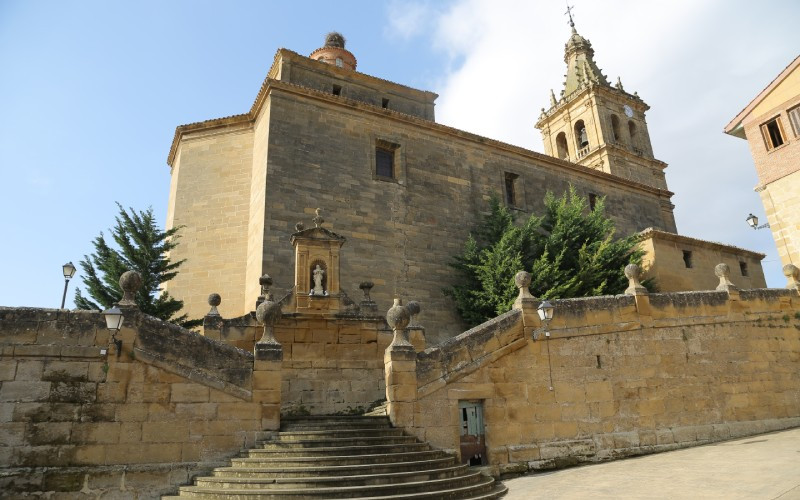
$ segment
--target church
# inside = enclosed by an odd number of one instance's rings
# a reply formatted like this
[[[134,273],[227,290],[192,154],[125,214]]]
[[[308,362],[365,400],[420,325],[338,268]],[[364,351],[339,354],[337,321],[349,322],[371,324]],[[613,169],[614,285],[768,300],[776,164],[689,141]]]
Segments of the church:
[[[328,34],[324,46],[306,56],[280,48],[249,112],[178,126],[167,159],[172,174],[166,227],[183,226],[180,245],[171,253],[172,260],[186,259],[178,276],[166,285],[169,293],[183,301],[190,318],[206,314],[208,293],[221,294],[220,313],[231,318],[253,311],[260,292],[259,277],[269,273],[276,289],[290,290],[294,281],[293,255],[288,242],[297,222],[310,218],[318,207],[335,226],[328,227],[347,239],[350,257],[340,262],[342,294],[357,295],[359,282],[374,282],[372,297],[382,306],[398,295],[421,302],[430,344],[463,331],[451,300],[441,292],[455,279],[448,263],[459,251],[494,195],[522,216],[541,212],[547,191],[560,195],[571,185],[593,205],[600,196],[605,198],[606,213],[614,220],[618,236],[639,233],[646,275],[655,277],[661,292],[714,289],[718,279],[708,270],[721,261],[733,268],[735,283],[744,289],[766,287],[759,253],[678,235],[664,171],[667,165],[654,157],[645,116],[649,107],[636,93],[630,94],[619,81],[612,85],[596,64],[592,44],[573,28],[565,46],[566,80],[560,95],[551,92],[549,109],[543,109],[536,124],[544,139],[544,154],[435,123],[435,94],[358,72],[356,59],[339,33]]]

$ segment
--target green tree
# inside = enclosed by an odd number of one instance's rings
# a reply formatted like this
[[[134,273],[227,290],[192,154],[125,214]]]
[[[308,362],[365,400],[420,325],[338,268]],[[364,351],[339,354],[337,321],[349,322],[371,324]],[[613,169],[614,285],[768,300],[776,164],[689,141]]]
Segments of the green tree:
[[[531,215],[521,226],[515,225],[512,213],[495,198],[490,201],[490,211],[468,238],[462,253],[454,258],[451,264],[459,276],[459,283],[444,290],[445,294],[453,298],[460,315],[468,325],[474,326],[509,310],[517,296],[514,277],[517,272],[524,269],[532,273],[531,293],[538,298],[564,298],[616,294],[624,292],[628,284],[623,271],[628,263],[640,264],[643,252],[635,247],[635,235],[614,239],[614,223],[605,215],[603,198],[599,198],[593,210],[589,210],[586,200],[571,187],[564,195],[558,198],[547,192],[543,216]],[[646,280],[645,286],[653,287],[653,283]]]
[[[159,290],[160,285],[176,277],[179,266],[185,261],[171,262],[167,254],[177,246],[179,226],[162,232],[158,227],[151,207],[145,211],[125,210],[118,202],[119,214],[116,218],[116,225],[109,231],[117,248],[110,246],[102,233],[93,240],[94,252],[79,262],[84,272],[82,278],[88,297],[83,295],[80,289],[76,289],[74,302],[79,309],[100,310],[110,308],[122,298],[123,292],[118,283],[121,274],[129,270],[137,271],[142,276],[142,285],[135,297],[139,309],[146,314],[189,328],[202,324],[202,320],[188,320],[186,315],[179,315],[184,303]]]

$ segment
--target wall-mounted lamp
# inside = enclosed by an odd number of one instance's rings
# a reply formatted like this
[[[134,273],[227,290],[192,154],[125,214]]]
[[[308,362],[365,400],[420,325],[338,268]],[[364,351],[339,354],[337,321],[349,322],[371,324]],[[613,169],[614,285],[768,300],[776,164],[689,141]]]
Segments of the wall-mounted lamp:
[[[751,213],[750,213],[746,220],[749,226],[755,230],[763,229],[764,228],[770,228],[770,224],[766,223],[760,226],[758,224],[758,217]]]
[[[62,266],[63,275],[65,279],[65,283],[64,290],[62,298],[61,309],[63,309],[65,305],[65,302],[69,280],[75,275],[76,269],[72,262],[68,262]]]
[[[117,357],[120,357],[122,345],[122,340],[116,338],[116,335],[119,331],[123,323],[124,319],[122,311],[115,305],[115,306],[103,312],[106,322],[108,330],[111,332],[111,339],[115,346],[116,347]]]

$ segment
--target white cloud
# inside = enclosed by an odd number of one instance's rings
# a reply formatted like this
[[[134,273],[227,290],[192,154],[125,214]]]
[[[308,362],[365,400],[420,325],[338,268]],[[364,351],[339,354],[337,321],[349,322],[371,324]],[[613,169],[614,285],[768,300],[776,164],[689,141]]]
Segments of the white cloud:
[[[407,39],[418,36],[428,30],[431,24],[431,20],[435,15],[435,11],[427,1],[409,1],[393,0],[388,7],[388,14],[389,24],[386,31],[387,35],[391,37],[398,37],[402,39]]]
[[[637,92],[652,108],[648,113],[648,125],[656,157],[670,164],[667,174],[680,233],[705,239],[720,241],[768,253],[765,266],[771,286],[783,286],[774,246],[767,234],[754,234],[743,221],[749,211],[763,217],[761,202],[752,189],[757,181],[751,159],[741,141],[721,133],[728,121],[797,55],[785,40],[794,38],[793,20],[799,16],[800,6],[788,2],[773,5],[777,12],[760,22],[747,1],[694,1],[650,2],[621,0],[580,3],[574,13],[577,31],[592,42],[596,61],[612,83],[619,75],[628,92]],[[436,15],[430,35],[435,48],[447,54],[451,63],[438,85],[437,122],[541,152],[541,135],[533,128],[541,108],[549,106],[549,90],[561,91],[564,73],[563,50],[570,33],[563,3],[514,0],[461,0]]]

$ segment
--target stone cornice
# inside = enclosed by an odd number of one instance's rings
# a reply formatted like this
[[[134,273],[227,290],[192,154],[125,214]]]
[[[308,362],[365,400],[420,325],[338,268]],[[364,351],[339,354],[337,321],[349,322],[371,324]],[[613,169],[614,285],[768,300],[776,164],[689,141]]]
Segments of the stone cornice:
[[[185,132],[192,132],[209,128],[215,128],[248,121],[253,122],[257,116],[268,94],[275,91],[291,94],[383,117],[414,125],[437,133],[444,134],[467,141],[492,147],[505,152],[533,160],[542,165],[572,172],[583,176],[592,177],[618,185],[668,198],[675,193],[604,172],[496,140],[484,137],[414,116],[372,105],[344,97],[277,80],[266,79],[259,98],[247,114],[181,126],[177,128],[175,137],[168,162],[171,165],[179,140]]]
[[[726,244],[699,239],[683,235],[663,231],[652,228],[648,228],[638,233],[636,237],[637,241],[642,241],[650,238],[655,239],[694,245],[709,249],[728,252],[738,254],[743,254],[761,260],[766,257],[766,254],[761,253]]]
[[[624,98],[631,107],[644,114],[650,107],[640,97],[615,88],[610,86],[595,83],[591,83],[562,98],[539,118],[534,126],[538,129],[542,129],[552,116],[556,114],[561,110],[576,101],[582,98],[591,91],[596,93],[598,96],[609,97],[616,99]]]

